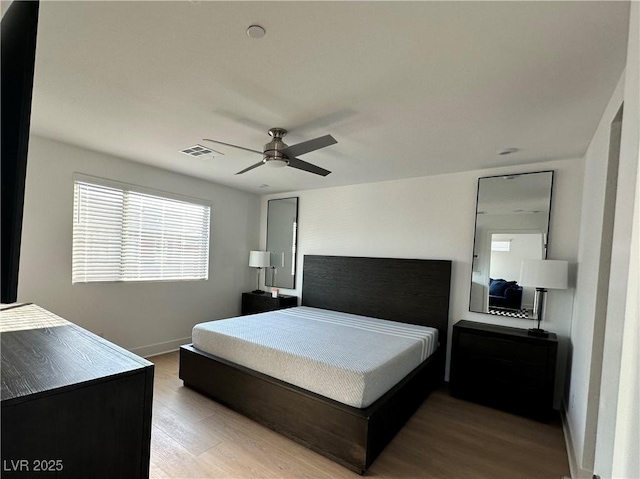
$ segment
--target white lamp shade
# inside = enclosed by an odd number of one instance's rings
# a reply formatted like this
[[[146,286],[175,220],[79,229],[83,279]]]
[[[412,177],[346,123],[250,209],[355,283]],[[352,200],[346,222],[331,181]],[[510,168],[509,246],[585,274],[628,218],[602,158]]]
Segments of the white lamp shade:
[[[520,285],[548,289],[566,289],[568,286],[568,262],[561,260],[523,260],[521,266]]]
[[[249,262],[249,267],[261,268],[265,268],[270,266],[270,253],[267,251],[250,251]]]

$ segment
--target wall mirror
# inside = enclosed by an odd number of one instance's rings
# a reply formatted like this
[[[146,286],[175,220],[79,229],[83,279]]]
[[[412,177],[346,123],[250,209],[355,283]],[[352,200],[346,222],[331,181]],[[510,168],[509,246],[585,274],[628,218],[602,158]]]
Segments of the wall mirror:
[[[267,221],[267,241],[266,248],[270,253],[270,268],[266,270],[265,285],[275,287],[291,289],[295,288],[297,233],[298,211],[298,197],[285,198],[268,200]]]
[[[535,288],[523,287],[518,284],[522,259],[546,259],[553,178],[553,170],[523,174],[478,178],[478,187],[469,311],[527,319],[533,318],[533,301]]]

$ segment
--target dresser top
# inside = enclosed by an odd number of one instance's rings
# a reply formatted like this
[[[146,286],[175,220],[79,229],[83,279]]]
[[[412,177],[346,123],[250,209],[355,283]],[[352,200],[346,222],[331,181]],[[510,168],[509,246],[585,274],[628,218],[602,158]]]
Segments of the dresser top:
[[[511,327],[471,321],[465,320],[461,320],[454,325],[454,327],[460,327],[475,330],[520,337],[527,338],[532,340],[553,341],[557,341],[557,337],[555,333],[549,332],[549,337],[542,337],[530,335],[528,333],[528,329]]]
[[[0,314],[1,362],[1,399],[4,406],[29,396],[38,395],[115,375],[128,373],[154,366],[150,362],[44,309],[32,304],[24,304],[8,308],[4,308]]]

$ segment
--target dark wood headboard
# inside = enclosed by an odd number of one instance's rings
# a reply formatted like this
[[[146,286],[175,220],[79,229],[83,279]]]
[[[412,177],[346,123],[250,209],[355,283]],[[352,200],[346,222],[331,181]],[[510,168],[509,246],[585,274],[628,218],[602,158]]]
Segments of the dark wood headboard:
[[[438,328],[440,348],[446,351],[447,339],[451,272],[452,261],[447,260],[431,260],[330,256],[305,255],[303,270],[302,305],[384,319]]]

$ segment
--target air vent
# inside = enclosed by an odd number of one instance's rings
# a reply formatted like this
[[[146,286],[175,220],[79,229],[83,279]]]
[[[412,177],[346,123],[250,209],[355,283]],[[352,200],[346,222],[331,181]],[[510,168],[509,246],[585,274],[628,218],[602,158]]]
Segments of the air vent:
[[[180,152],[193,157],[201,157],[207,155],[215,156],[216,155],[224,155],[220,152],[206,147],[198,144],[193,146],[180,150]]]

